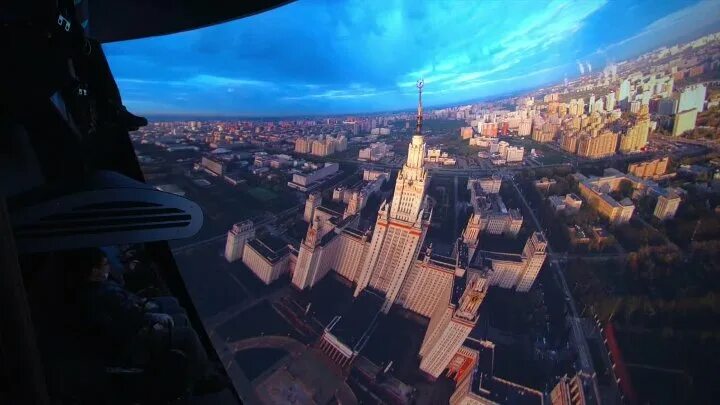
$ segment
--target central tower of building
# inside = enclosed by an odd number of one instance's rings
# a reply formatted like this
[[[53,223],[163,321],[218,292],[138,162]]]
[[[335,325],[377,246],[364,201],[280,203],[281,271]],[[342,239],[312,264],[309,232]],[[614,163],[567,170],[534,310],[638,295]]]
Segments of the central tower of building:
[[[415,260],[423,243],[430,220],[431,212],[428,208],[426,193],[429,178],[424,163],[426,146],[422,133],[422,122],[423,118],[422,99],[423,80],[417,82],[419,96],[416,129],[408,148],[408,158],[398,175],[393,197],[390,203],[386,201],[381,204],[374,229],[370,248],[357,281],[355,296],[359,295],[362,290],[368,287],[386,295],[382,310],[386,314],[396,299],[410,267]]]

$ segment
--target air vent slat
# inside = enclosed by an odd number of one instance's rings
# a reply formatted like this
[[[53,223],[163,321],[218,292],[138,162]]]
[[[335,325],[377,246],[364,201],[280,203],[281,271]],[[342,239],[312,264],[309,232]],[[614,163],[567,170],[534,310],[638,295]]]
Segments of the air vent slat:
[[[136,208],[160,207],[161,204],[145,201],[111,201],[107,202],[96,203],[79,206],[73,208],[74,211],[86,210],[105,209],[113,209]]]
[[[103,234],[121,232],[158,229],[174,228],[180,228],[187,227],[190,223],[188,220],[183,222],[166,223],[142,225],[137,225],[107,228],[72,229],[70,230],[64,229],[52,231],[41,231],[31,232],[33,231],[23,232],[20,236],[24,238],[34,238],[55,237],[72,236],[82,234],[86,235],[91,234]]]
[[[17,226],[16,232],[20,233],[25,231],[50,229],[79,229],[91,226],[97,227],[104,226],[111,226],[142,223],[153,223],[190,220],[192,216],[185,214],[181,215],[169,215],[127,218],[99,220],[93,219],[89,219],[86,221],[67,221],[51,223],[36,224],[21,226]]]
[[[48,221],[74,219],[112,217],[119,217],[141,215],[148,215],[167,214],[181,213],[185,212],[177,208],[158,208],[156,209],[144,209],[112,210],[104,211],[82,212],[70,213],[54,214],[41,218],[41,221]]]

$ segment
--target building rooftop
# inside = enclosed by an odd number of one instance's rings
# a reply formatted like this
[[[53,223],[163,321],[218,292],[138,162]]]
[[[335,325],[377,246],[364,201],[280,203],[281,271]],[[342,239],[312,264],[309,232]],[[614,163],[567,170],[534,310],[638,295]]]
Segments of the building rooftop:
[[[478,352],[477,367],[472,377],[471,391],[476,395],[490,400],[496,403],[506,404],[533,405],[543,405],[543,394],[538,391],[494,376],[494,368],[495,356],[494,343],[487,341],[480,341],[473,339],[467,339],[463,345]]]
[[[568,193],[566,196],[566,198],[568,198],[574,201],[582,201],[582,199],[580,197],[573,193]]]
[[[333,202],[327,202],[323,201],[322,205],[319,206],[315,209],[332,216],[336,216],[341,217],[343,216],[342,212],[344,209],[341,204]]]
[[[520,254],[513,253],[493,252],[483,252],[482,255],[485,259],[494,260],[510,261],[517,262],[521,262],[522,258]]]
[[[251,247],[271,263],[275,263],[281,260],[289,251],[287,243],[280,239],[271,235],[264,235],[264,236],[254,239],[248,242]]]
[[[441,267],[446,267],[444,268],[455,270],[456,261],[454,258],[438,254],[431,254],[429,261],[432,264]],[[418,260],[424,260],[428,254],[426,252],[421,252],[418,256]]]

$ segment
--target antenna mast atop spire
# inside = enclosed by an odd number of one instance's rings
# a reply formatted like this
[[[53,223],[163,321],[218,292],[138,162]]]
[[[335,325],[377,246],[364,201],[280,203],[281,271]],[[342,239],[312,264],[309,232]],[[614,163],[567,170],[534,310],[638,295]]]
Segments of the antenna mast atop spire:
[[[418,105],[417,119],[416,128],[416,134],[420,135],[422,128],[423,113],[422,100],[422,89],[424,85],[424,79],[418,80],[416,85],[418,89],[419,98]]]

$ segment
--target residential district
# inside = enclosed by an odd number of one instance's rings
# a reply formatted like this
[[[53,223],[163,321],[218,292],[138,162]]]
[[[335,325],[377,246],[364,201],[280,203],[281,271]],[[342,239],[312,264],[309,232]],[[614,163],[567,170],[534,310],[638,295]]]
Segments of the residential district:
[[[423,82],[419,80],[417,111],[357,116],[294,119],[154,122],[132,135],[146,179],[161,190],[191,197],[205,209],[206,225],[193,239],[175,242],[173,251],[215,346],[240,394],[251,402],[280,403],[623,404],[665,402],[706,402],[704,390],[713,383],[714,365],[705,363],[703,352],[717,346],[717,331],[701,329],[710,301],[716,285],[720,215],[720,33],[647,53],[521,96],[423,111]]]

